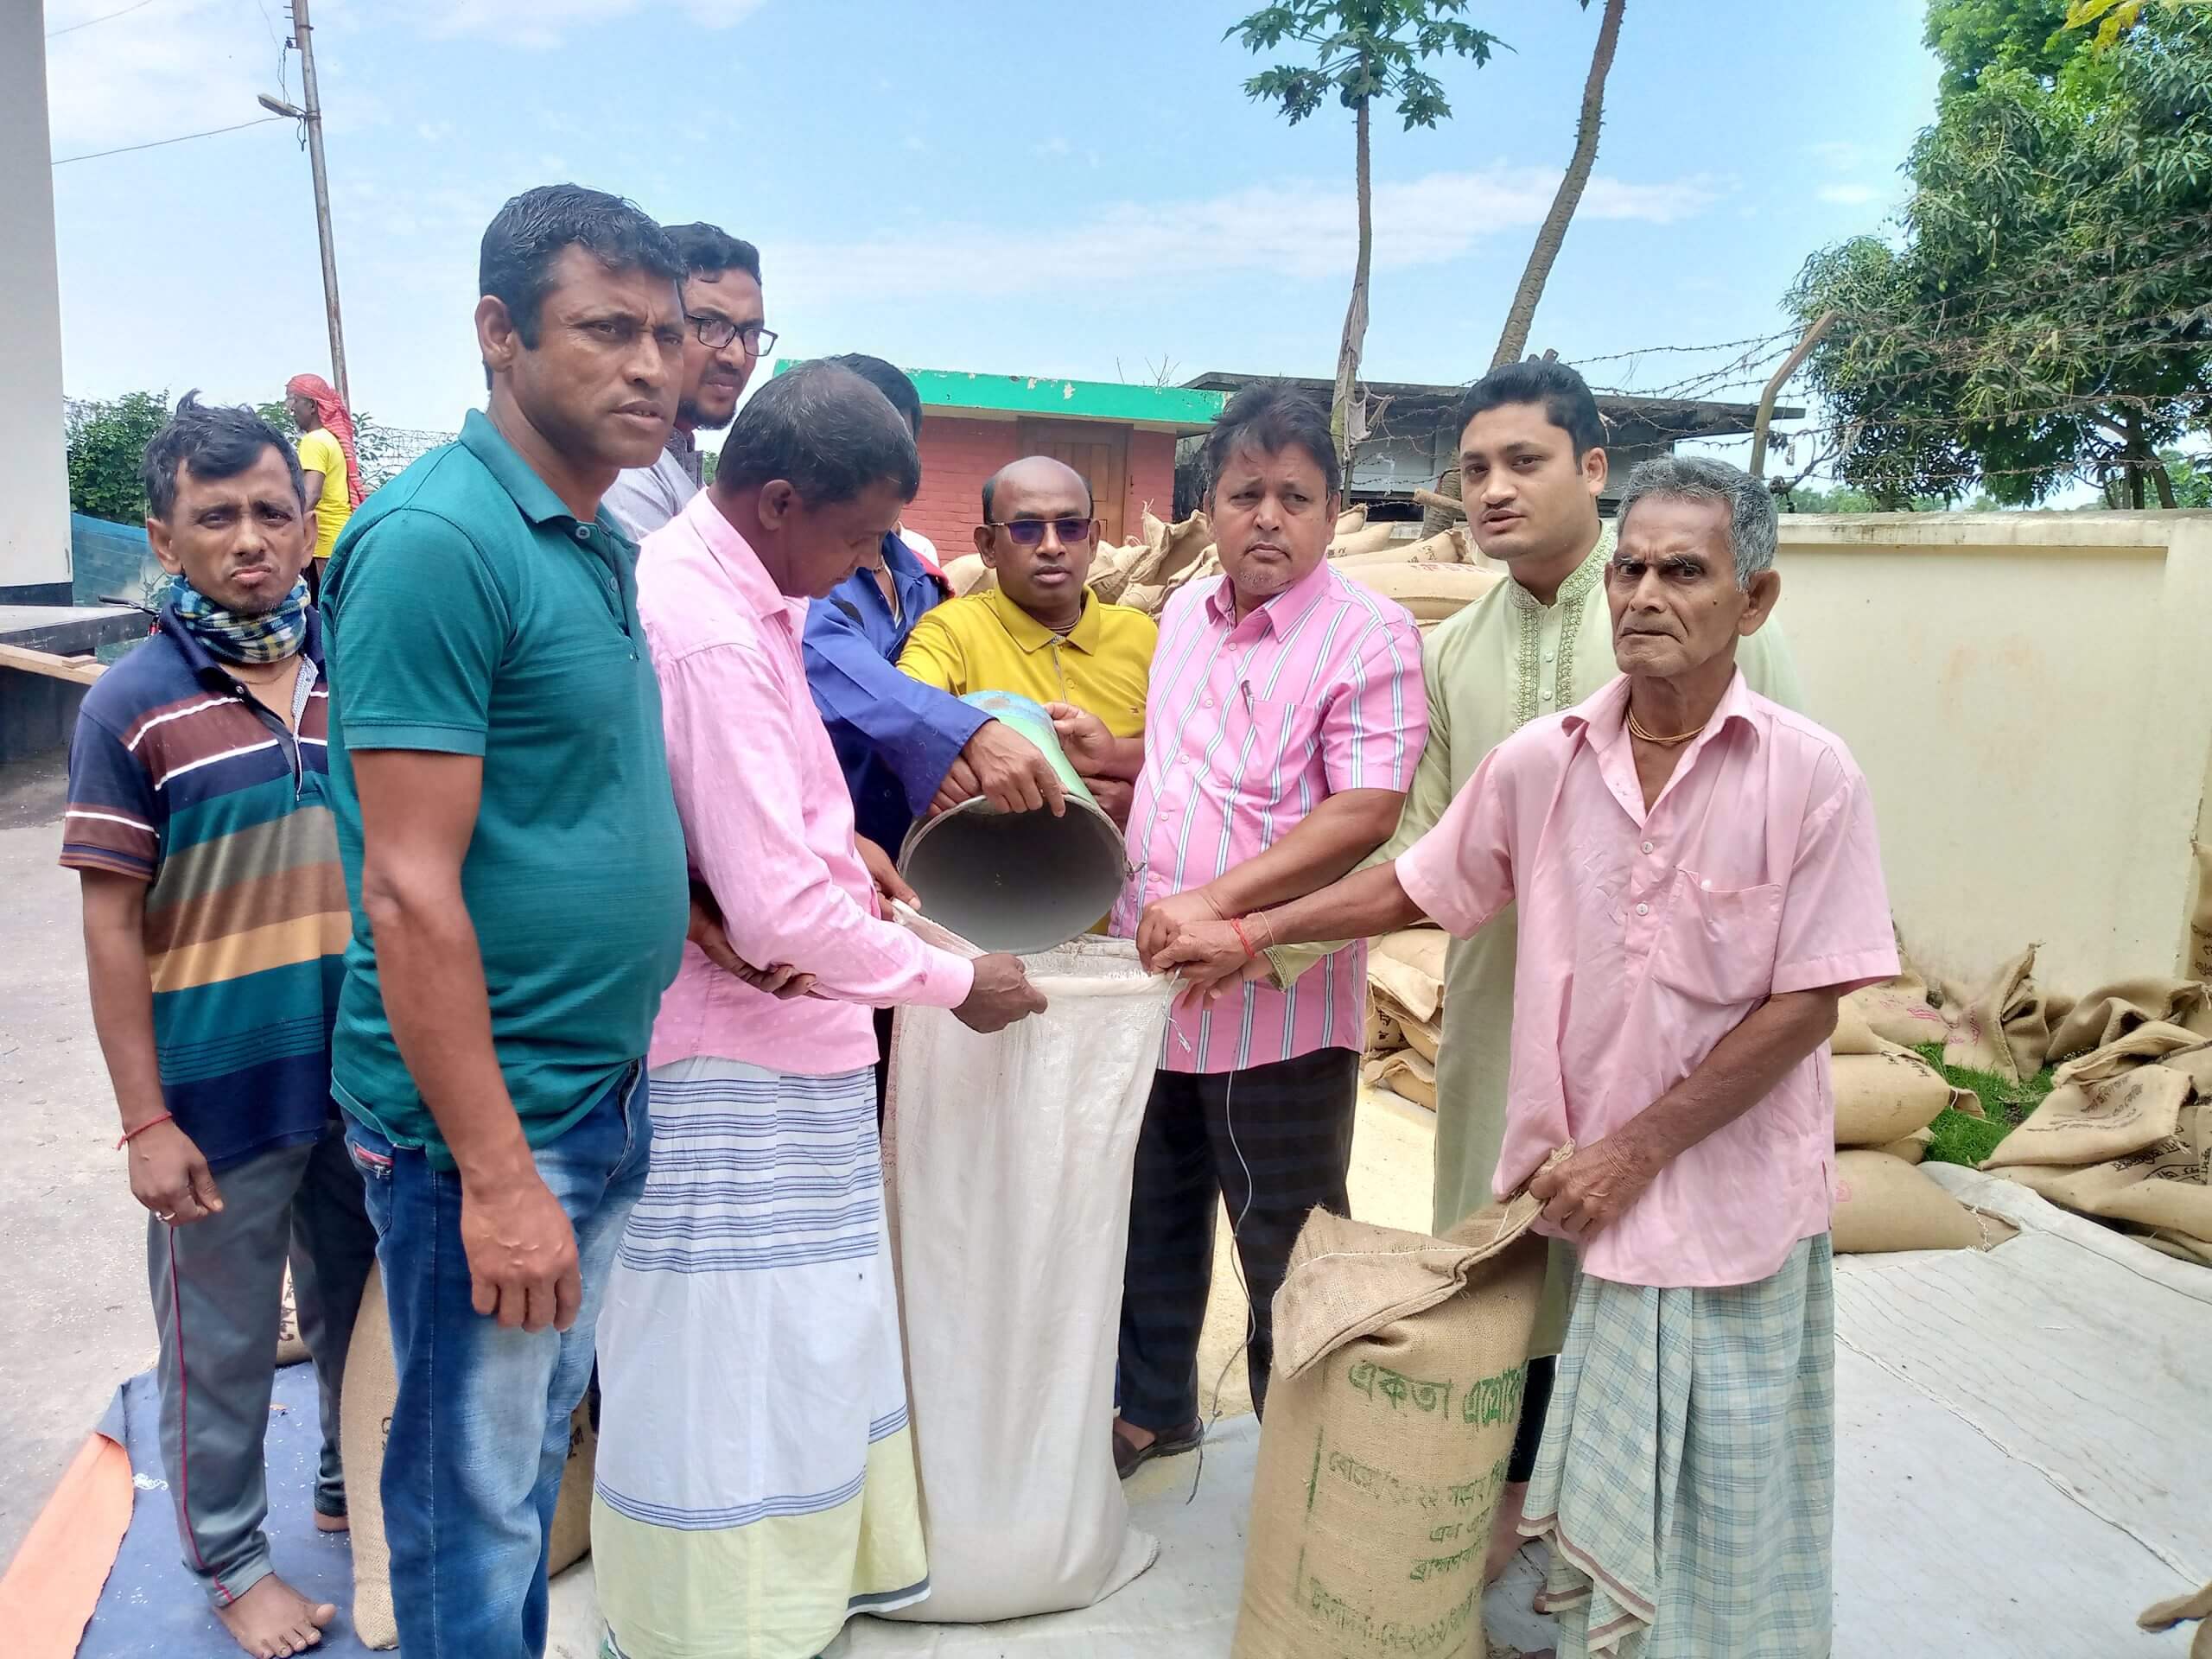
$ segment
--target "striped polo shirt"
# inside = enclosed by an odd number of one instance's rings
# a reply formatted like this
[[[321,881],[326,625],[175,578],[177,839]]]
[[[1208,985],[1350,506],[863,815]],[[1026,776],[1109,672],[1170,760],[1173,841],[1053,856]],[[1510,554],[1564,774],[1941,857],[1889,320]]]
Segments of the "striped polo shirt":
[[[1342,576],[1325,563],[1238,621],[1230,579],[1188,585],[1168,601],[1149,683],[1144,760],[1128,822],[1134,873],[1113,918],[1113,932],[1132,937],[1147,904],[1207,883],[1275,844],[1328,796],[1352,789],[1408,790],[1421,753],[1428,724],[1419,632],[1405,608]],[[1336,952],[1286,991],[1259,982],[1198,1009],[1178,999],[1161,1062],[1169,1071],[1218,1073],[1294,1058],[1332,1046],[1357,1050],[1365,1045],[1365,945],[1357,943]]]
[[[315,1140],[335,1116],[330,1092],[330,1035],[350,925],[325,767],[327,711],[319,620],[311,612],[296,700],[297,737],[185,628],[169,607],[153,637],[105,672],[86,694],[73,741],[60,863],[69,868],[111,872],[147,882],[143,938],[153,990],[153,1023],[165,1105],[216,1172],[268,1150]]]

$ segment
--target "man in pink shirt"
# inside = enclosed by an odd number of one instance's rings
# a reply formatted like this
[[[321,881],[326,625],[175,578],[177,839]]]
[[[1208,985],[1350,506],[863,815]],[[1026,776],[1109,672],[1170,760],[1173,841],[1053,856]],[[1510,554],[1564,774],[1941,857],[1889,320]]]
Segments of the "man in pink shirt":
[[[1778,598],[1774,505],[1762,482],[1717,461],[1668,457],[1643,463],[1628,480],[1605,582],[1620,677],[1573,710],[1527,725],[1492,752],[1430,833],[1396,860],[1275,911],[1187,929],[1159,958],[1217,988],[1236,982],[1253,945],[1384,931],[1427,915],[1463,938],[1517,899],[1519,941],[1507,1130],[1494,1188],[1500,1198],[1525,1185],[1546,1203],[1539,1230],[1575,1242],[1581,1272],[1522,1530],[1552,1545],[1547,1603],[1560,1613],[1563,1652],[1815,1659],[1829,1652],[1834,1481],[1834,1321],[1829,1242],[1834,1122],[1826,1052],[1840,996],[1897,969],[1868,788],[1840,739],[1749,690],[1735,663],[1739,642],[1763,626]],[[1539,1173],[1553,1149],[1572,1143],[1572,1157]]]
[[[1148,961],[1189,920],[1235,915],[1311,892],[1351,870],[1394,830],[1427,726],[1418,632],[1408,613],[1329,569],[1324,557],[1339,510],[1340,472],[1325,410],[1287,387],[1257,385],[1230,400],[1206,441],[1210,509],[1224,575],[1181,589],[1162,614],[1142,739],[1109,740],[1094,718],[1063,719],[1064,742],[1084,772],[1118,776],[1116,747],[1140,747],[1142,762],[1128,822],[1134,874],[1113,918]],[[1255,1407],[1263,1403],[1271,1355],[1271,1303],[1299,1227],[1317,1204],[1343,1212],[1365,1012],[1364,945],[1339,950],[1288,991],[1253,984],[1215,1007],[1179,1006],[1173,1016],[1137,1153],[1122,1322],[1116,1455],[1124,1473],[1147,1459],[1190,1449],[1199,1437],[1197,1351],[1210,1288],[1216,1202],[1225,1198],[1254,1313],[1248,1368]]]
[[[882,850],[856,842],[850,797],[806,680],[801,646],[809,607],[871,555],[916,490],[919,468],[909,429],[880,393],[846,368],[814,364],[771,381],[736,420],[713,483],[644,545],[639,563],[639,609],[659,682],[670,772],[691,868],[711,892],[738,958],[804,967],[780,995],[717,967],[693,944],[662,1001],[648,1056],[654,1093],[651,1173],[624,1236],[598,1330],[603,1406],[593,1527],[601,1606],[624,1659],[672,1659],[712,1649],[755,1659],[807,1659],[830,1644],[852,1611],[907,1605],[929,1590],[876,1139],[873,1007],[900,1004],[949,1008],[974,1030],[993,1032],[1045,1007],[1014,957],[963,960],[885,918],[879,889],[906,894]]]

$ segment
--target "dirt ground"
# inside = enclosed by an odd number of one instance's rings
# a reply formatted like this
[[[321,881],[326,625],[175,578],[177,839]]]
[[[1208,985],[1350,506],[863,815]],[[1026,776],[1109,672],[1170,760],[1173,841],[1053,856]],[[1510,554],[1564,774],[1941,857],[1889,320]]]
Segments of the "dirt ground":
[[[155,1340],[145,1276],[143,1212],[130,1196],[123,1157],[115,1150],[116,1116],[86,1006],[75,877],[55,864],[63,801],[63,769],[59,761],[0,768],[0,1260],[9,1269],[0,1276],[0,1563],[10,1558],[48,1494],[123,1380],[151,1363]]]

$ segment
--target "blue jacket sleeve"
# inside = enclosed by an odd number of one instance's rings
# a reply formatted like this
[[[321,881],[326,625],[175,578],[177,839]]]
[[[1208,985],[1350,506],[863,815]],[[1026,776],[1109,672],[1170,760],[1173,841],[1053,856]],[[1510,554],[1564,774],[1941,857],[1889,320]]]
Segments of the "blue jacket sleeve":
[[[959,752],[989,716],[936,688],[926,686],[904,674],[878,650],[858,621],[831,600],[816,600],[810,606],[803,640],[805,667],[811,694],[834,741],[842,752],[855,735],[894,773],[917,817],[926,810]]]

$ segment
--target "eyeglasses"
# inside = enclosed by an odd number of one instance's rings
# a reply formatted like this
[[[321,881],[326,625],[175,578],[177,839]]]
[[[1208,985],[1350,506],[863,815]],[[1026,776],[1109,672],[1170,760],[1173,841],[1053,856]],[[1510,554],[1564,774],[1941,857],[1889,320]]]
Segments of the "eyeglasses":
[[[759,358],[772,350],[779,335],[759,323],[740,325],[724,318],[686,314],[699,342],[709,348],[719,351],[741,338],[747,353]]]
[[[1034,547],[1041,544],[1048,524],[1063,545],[1078,545],[1090,539],[1097,529],[1098,521],[1094,518],[1026,519],[1003,523],[987,523],[986,528],[1006,531],[1014,543],[1024,547]]]

